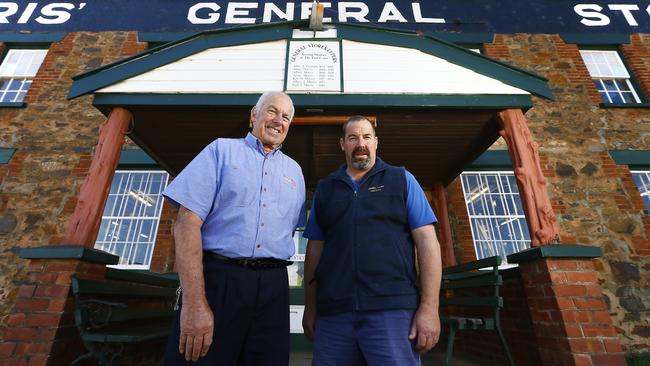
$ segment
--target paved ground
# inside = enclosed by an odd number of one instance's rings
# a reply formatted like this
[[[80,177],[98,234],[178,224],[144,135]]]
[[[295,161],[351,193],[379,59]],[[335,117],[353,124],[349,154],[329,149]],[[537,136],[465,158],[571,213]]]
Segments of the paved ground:
[[[445,355],[443,350],[435,350],[422,357],[422,366],[444,366]],[[311,366],[311,353],[297,353],[291,353],[290,366]],[[455,356],[453,366],[495,366],[494,363],[483,362],[479,362],[465,358],[461,356]]]

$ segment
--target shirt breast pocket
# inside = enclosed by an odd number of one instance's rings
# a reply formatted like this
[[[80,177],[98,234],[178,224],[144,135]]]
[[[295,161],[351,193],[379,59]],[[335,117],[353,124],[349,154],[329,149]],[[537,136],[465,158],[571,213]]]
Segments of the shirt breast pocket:
[[[292,214],[292,209],[295,209],[299,192],[298,183],[293,177],[286,175],[281,175],[277,181],[276,181],[278,192],[276,208],[281,217],[285,217]]]
[[[254,203],[259,194],[260,186],[258,178],[248,170],[236,165],[223,166],[221,177],[221,182],[219,190],[219,198],[218,202],[221,207],[247,207]]]

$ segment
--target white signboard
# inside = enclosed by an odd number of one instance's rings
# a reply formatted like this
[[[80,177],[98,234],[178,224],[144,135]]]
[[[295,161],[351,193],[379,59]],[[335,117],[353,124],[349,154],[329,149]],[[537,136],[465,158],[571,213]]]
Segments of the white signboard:
[[[338,41],[291,41],[289,44],[289,51],[287,67],[287,91],[324,91],[341,92],[341,64],[340,45]]]
[[[302,320],[304,312],[304,305],[290,305],[290,333],[295,333],[299,334],[304,332],[302,325]]]

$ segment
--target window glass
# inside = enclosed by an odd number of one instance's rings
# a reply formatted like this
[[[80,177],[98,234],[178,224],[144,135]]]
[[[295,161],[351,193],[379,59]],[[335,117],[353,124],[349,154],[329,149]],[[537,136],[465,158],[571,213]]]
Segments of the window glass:
[[[27,91],[31,85],[32,81],[35,76],[47,53],[47,50],[17,49],[10,49],[7,53],[0,67],[0,103],[5,102],[9,103],[16,102],[22,102]]]
[[[602,98],[604,103],[615,104],[642,103],[639,97],[634,89],[630,79],[630,76],[622,60],[617,51],[595,50],[580,50],[581,55],[595,84],[598,91]]]
[[[650,213],[650,170],[646,170],[642,171],[632,171],[633,179],[635,183],[646,206],[646,208]]]
[[[465,172],[461,174],[461,180],[475,247],[477,259],[498,255],[506,261],[506,256],[520,251],[530,247],[530,238],[515,178],[512,172],[502,171],[504,172]]]
[[[168,175],[165,171],[116,171],[106,203],[95,248],[120,256],[118,267],[138,269],[148,269],[151,261],[163,202],[162,192],[167,185]]]

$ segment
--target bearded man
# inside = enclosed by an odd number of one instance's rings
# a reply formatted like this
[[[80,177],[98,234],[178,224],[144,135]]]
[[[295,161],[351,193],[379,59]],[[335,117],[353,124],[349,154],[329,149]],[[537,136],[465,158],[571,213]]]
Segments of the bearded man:
[[[304,236],[309,239],[305,263],[306,296],[303,323],[306,336],[314,342],[313,366],[396,365],[420,365],[420,354],[429,351],[438,341],[440,326],[438,308],[441,273],[440,249],[433,226],[436,220],[422,189],[412,174],[401,167],[393,167],[376,157],[378,141],[373,124],[364,116],[353,116],[344,124],[340,141],[347,163],[318,183]],[[416,248],[419,267],[421,288],[415,287],[418,281],[415,264]]]

